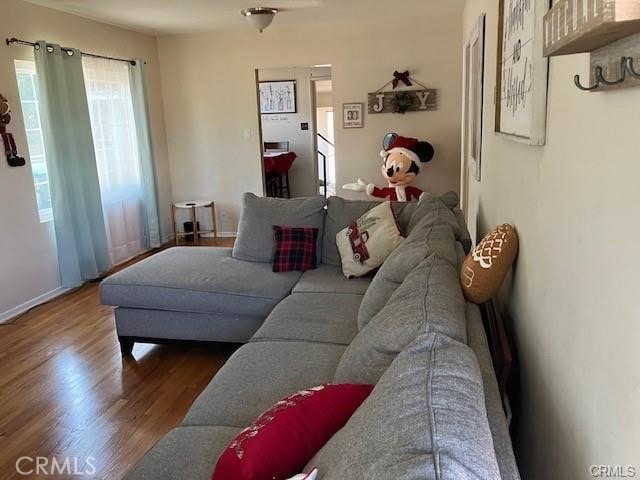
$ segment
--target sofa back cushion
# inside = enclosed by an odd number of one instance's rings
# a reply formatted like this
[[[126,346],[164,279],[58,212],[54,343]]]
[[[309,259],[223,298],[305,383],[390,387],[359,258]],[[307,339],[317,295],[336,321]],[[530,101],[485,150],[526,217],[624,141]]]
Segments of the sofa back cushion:
[[[427,332],[436,332],[466,344],[467,337],[466,306],[459,280],[458,271],[450,262],[437,255],[432,255],[415,267],[381,310],[356,336],[344,353],[335,372],[334,381],[338,383],[366,383],[375,384],[400,352],[406,348],[419,334]]]
[[[458,207],[457,207],[452,210],[459,224],[461,233],[458,241],[462,246],[465,253],[469,253],[472,247],[472,241],[471,236],[466,223],[464,212]]]
[[[317,467],[325,480],[366,479],[374,472],[376,480],[499,480],[500,476],[486,411],[482,378],[475,355],[469,347],[437,333],[423,333],[396,358],[369,396],[342,429],[336,433],[308,464],[308,468]]]
[[[457,241],[461,243],[466,253],[470,252],[472,245],[472,240],[466,224],[464,213],[459,206],[459,197],[457,193],[450,191],[436,198],[442,201],[444,205],[452,211],[457,221],[459,229],[454,230]],[[423,213],[422,207],[431,201],[435,197],[426,191],[421,198],[418,207],[412,217],[407,227],[409,233],[417,223],[421,220]]]
[[[339,197],[329,197],[327,204],[327,213],[325,221],[325,226],[322,244],[322,263],[338,266],[341,266],[341,258],[336,243],[336,235],[355,221],[368,211],[380,204],[380,201],[347,200]],[[402,236],[404,236],[413,212],[417,206],[418,202],[390,202],[399,224]]]
[[[319,261],[321,257],[322,236],[325,211],[326,199],[320,196],[307,198],[287,199],[259,197],[251,193],[244,193],[242,200],[242,207],[237,236],[234,246],[232,256],[236,259],[253,262],[272,262],[274,253],[274,225],[280,226],[317,228],[319,231],[316,250]]]
[[[466,224],[464,213],[459,206],[459,197],[457,193],[451,191],[440,196],[440,198],[446,206],[450,208],[456,217],[460,230],[457,240],[461,243],[465,252],[467,253],[471,250],[472,242],[471,237]]]
[[[422,196],[414,209],[408,222],[406,234],[410,235],[417,226],[424,223],[433,224],[437,221],[442,221],[450,224],[457,240],[461,235],[460,224],[453,211],[454,207],[452,208],[453,200],[458,198],[454,192],[450,192],[442,196],[437,196],[426,193]]]
[[[425,217],[424,221],[418,224],[411,233],[389,256],[377,272],[365,294],[358,313],[358,329],[363,328],[385,305],[393,293],[402,283],[410,272],[423,260],[433,254],[437,254],[457,269],[458,262],[455,236],[449,223],[443,221],[438,217],[429,218]],[[452,213],[447,210],[451,216],[455,220]]]

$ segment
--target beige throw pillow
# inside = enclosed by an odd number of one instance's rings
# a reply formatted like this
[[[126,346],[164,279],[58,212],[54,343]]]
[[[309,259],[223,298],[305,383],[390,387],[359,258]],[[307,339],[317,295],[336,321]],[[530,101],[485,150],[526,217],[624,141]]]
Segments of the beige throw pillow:
[[[343,273],[347,278],[362,276],[380,266],[394,249],[402,242],[403,238],[401,234],[390,202],[386,201],[373,208],[360,217],[357,221],[336,234],[336,242],[341,259]]]

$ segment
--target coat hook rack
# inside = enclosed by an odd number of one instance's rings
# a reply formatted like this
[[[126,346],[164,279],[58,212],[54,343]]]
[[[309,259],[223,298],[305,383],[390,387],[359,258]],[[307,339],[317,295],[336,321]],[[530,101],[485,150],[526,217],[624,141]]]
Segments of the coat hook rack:
[[[634,67],[634,61],[633,57],[627,57],[626,60],[626,72],[634,78],[639,79],[640,79],[640,72],[636,71]]]
[[[620,61],[620,71],[616,79],[612,80],[605,78],[603,66],[599,65],[595,66],[595,83],[591,85],[585,86],[581,83],[580,75],[574,75],[574,82],[577,88],[583,91],[593,91],[605,86],[612,86],[624,83],[627,78],[627,75],[636,79],[640,79],[640,72],[636,71],[634,67],[634,57],[622,57]]]
[[[584,86],[581,83],[580,75],[576,74],[574,77],[574,82],[577,88],[583,91],[591,91],[595,90],[599,88],[599,83],[595,83],[594,85]],[[602,67],[597,67],[600,68]]]

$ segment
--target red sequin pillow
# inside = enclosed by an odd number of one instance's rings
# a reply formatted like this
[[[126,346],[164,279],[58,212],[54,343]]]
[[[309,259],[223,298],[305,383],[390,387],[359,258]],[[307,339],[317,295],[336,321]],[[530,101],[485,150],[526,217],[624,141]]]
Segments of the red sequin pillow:
[[[318,235],[318,228],[300,227],[274,226],[275,252],[273,264],[273,272],[304,271],[317,268],[317,261],[316,246]]]
[[[286,479],[300,472],[311,459],[339,429],[341,429],[373,389],[373,385],[338,384],[336,385],[323,385],[298,392],[280,401],[239,434],[224,451],[218,460],[211,480],[259,480]]]

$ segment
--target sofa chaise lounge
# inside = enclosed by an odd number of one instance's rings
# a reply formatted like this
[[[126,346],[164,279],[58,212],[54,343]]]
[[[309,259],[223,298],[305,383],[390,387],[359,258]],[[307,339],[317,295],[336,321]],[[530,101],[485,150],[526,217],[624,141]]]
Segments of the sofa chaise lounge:
[[[375,389],[346,425],[316,454],[307,467],[318,466],[321,480],[373,478],[380,479],[520,479],[478,306],[465,302],[456,273],[471,243],[454,195],[392,205],[406,238],[374,276],[346,280],[342,274],[334,236],[377,203],[330,198],[325,210],[324,199],[276,200],[245,195],[236,248],[171,248],[107,278],[101,285],[102,303],[116,305],[116,327],[125,354],[129,354],[134,341],[189,340],[246,343],[235,352],[196,401],[181,424],[170,432],[129,472],[128,479],[209,479],[220,454],[234,437],[274,403],[296,391],[327,383],[374,383]],[[318,269],[305,272],[272,273],[270,264],[259,259],[270,257],[269,239],[258,239],[275,224],[314,225],[321,229]],[[256,240],[246,249],[248,239]]]

